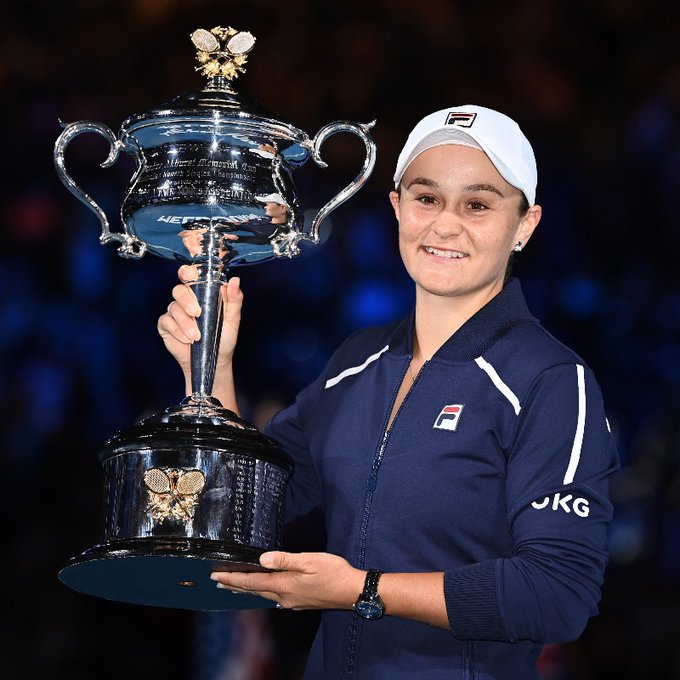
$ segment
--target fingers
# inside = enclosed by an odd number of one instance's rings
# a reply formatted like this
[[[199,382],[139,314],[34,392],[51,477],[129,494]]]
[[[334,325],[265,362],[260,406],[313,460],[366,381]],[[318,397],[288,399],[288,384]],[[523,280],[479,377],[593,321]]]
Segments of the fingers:
[[[222,587],[247,592],[255,592],[262,593],[266,592],[279,593],[286,570],[296,571],[292,563],[304,561],[304,554],[300,553],[296,554],[279,551],[272,551],[261,554],[260,563],[264,566],[275,571],[260,572],[222,571],[213,571],[210,578],[218,583],[218,587]]]
[[[179,284],[174,287],[172,291],[173,300],[168,307],[166,313],[159,318],[158,325],[158,330],[162,337],[171,336],[183,344],[190,344],[201,338],[196,319],[200,314],[201,310],[195,295],[189,286],[185,284]],[[194,267],[186,265],[180,268],[180,278],[189,278]]]
[[[262,554],[260,557],[260,564],[265,567],[277,570],[285,570],[294,569],[297,567],[293,564],[296,560],[294,559],[299,556],[280,551],[271,551]]]
[[[184,283],[190,283],[197,280],[198,274],[198,268],[194,265],[182,265],[178,270],[178,276],[180,280]]]
[[[172,290],[172,296],[175,301],[188,316],[197,317],[201,314],[201,310],[195,294],[189,286],[185,284],[178,284]]]
[[[275,580],[271,578],[276,575],[272,573],[242,572],[213,572],[210,577],[212,580],[217,581],[217,588],[230,590],[245,593],[262,594],[269,593],[273,599],[280,595]]]
[[[183,265],[178,269],[178,278],[183,282],[172,289],[173,302],[169,306],[166,313],[159,320],[157,329],[168,345],[174,339],[185,345],[199,340],[201,336],[196,320],[202,313],[192,285],[196,280],[198,273],[197,266]],[[243,299],[239,277],[232,277],[221,289],[224,313],[220,351],[221,360],[231,358],[236,344],[240,322]]]
[[[165,330],[184,342],[193,342],[201,338],[196,319],[200,314],[200,308],[193,291],[183,285],[178,285],[173,290],[174,301],[168,306],[166,314],[159,319],[159,330]]]
[[[237,342],[240,324],[243,295],[240,289],[240,279],[237,277],[232,277],[222,288],[222,295],[224,315],[223,322],[218,359],[218,363],[232,360]]]
[[[197,270],[196,266],[184,265],[178,270],[179,277],[183,284],[174,287],[172,293],[173,298],[180,304],[189,315],[194,316],[200,316],[200,309],[195,294],[189,284],[196,282]],[[243,300],[243,294],[240,288],[240,277],[234,276],[229,279],[227,283],[223,285],[221,292],[226,309],[226,313],[230,313],[233,318],[238,321],[240,318],[240,312]]]
[[[283,606],[279,606],[279,601],[282,599],[283,595],[277,592],[264,590],[257,590],[250,588],[240,588],[231,584],[227,585],[219,582],[216,585],[217,589],[226,590],[235,595],[255,595],[275,602],[279,608],[283,608]]]
[[[210,578],[218,583],[217,587],[245,593],[257,594],[281,604],[288,609],[348,608],[356,598],[356,588],[360,593],[364,578],[364,573],[350,566],[348,562],[339,556],[326,553],[292,553],[280,551],[269,551],[261,555],[260,563],[273,571],[261,572],[217,571],[212,573]]]
[[[158,319],[157,329],[161,337],[170,336],[183,344],[191,344],[200,337],[200,333],[194,323],[194,327],[188,326],[186,332],[177,322],[169,311]],[[170,309],[174,303],[169,306]]]
[[[243,294],[240,288],[240,278],[235,276],[229,279],[227,283],[222,288],[222,295],[225,308],[225,320],[235,322],[237,325],[240,320],[241,309],[243,301]]]

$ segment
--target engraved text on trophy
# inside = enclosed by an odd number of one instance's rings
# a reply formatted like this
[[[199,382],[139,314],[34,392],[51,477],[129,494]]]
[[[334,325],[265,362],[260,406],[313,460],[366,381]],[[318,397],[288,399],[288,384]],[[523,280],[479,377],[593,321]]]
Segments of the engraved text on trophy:
[[[259,184],[271,184],[271,164],[260,158],[247,157],[240,148],[220,145],[213,149],[206,156],[206,145],[198,143],[183,143],[158,146],[145,152],[145,168],[128,199],[127,208],[133,211],[146,205],[164,203],[240,204],[248,204],[254,201],[254,188]]]

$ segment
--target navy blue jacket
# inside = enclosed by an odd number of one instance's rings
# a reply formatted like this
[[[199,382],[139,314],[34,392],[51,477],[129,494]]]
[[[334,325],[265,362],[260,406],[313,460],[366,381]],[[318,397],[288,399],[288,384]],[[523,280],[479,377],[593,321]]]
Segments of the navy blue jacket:
[[[366,621],[349,611],[326,611],[309,657],[306,678],[322,679],[519,680],[538,677],[535,664],[542,643],[577,639],[597,607],[606,561],[606,528],[613,512],[608,499],[608,477],[617,467],[617,457],[597,382],[583,361],[544,330],[528,311],[518,282],[512,279],[504,290],[459,329],[423,367],[388,431],[386,426],[396,394],[412,357],[413,315],[389,326],[356,332],[335,353],[320,378],[298,395],[295,404],[274,417],[267,430],[294,458],[296,467],[288,489],[287,512],[289,519],[323,506],[328,538],[327,551],[344,557],[356,567],[396,572],[445,572],[444,588],[451,631],[387,615],[378,621]]]

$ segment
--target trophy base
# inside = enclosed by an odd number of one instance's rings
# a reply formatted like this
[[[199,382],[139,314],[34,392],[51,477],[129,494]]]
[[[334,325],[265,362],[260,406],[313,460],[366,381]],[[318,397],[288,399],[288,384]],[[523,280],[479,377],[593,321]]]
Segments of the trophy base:
[[[137,539],[96,546],[69,561],[59,572],[59,579],[67,586],[79,592],[109,600],[142,605],[204,611],[250,609],[274,607],[274,602],[258,596],[236,593],[216,587],[216,583],[209,578],[212,571],[270,571],[259,564],[259,555],[263,552],[240,546],[226,546],[212,541],[189,539],[178,541],[150,539]]]

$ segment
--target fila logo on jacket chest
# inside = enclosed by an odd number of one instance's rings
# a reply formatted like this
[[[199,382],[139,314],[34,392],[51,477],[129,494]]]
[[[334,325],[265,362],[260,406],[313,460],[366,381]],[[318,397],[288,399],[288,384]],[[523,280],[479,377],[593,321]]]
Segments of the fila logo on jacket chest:
[[[434,429],[442,429],[456,432],[464,405],[462,404],[453,404],[444,406],[437,417],[433,426]]]

